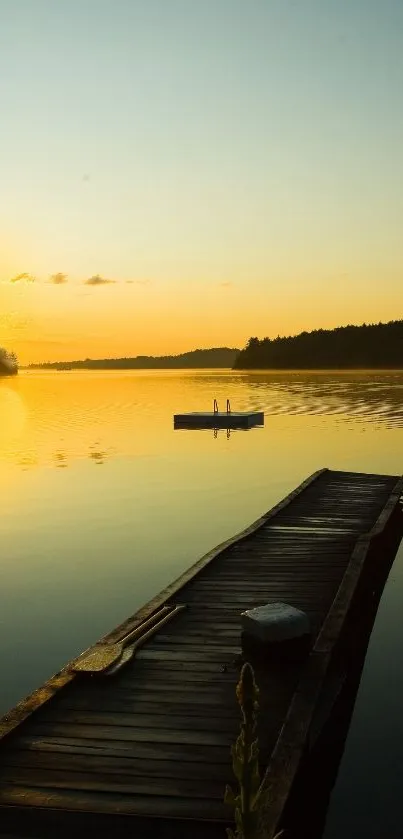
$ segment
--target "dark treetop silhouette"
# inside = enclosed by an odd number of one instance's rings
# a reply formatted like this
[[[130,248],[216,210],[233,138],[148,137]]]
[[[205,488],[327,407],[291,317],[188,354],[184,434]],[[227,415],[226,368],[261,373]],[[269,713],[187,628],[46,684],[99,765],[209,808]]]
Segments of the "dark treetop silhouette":
[[[0,347],[0,376],[11,375],[15,375],[18,371],[18,364],[16,355],[14,353],[6,351],[6,350]]]
[[[367,369],[376,368],[403,368],[403,319],[384,323],[341,327],[331,330],[320,329],[310,332],[304,332],[292,337],[278,337],[272,340],[268,338],[260,340],[254,337],[250,338],[245,349],[240,352],[234,363],[235,369],[302,369],[335,368]]]

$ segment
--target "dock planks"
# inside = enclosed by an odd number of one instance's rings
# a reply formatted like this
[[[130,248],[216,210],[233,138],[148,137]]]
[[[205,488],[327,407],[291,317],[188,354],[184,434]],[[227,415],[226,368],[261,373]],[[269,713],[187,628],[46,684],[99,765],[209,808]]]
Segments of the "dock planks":
[[[152,823],[152,836],[165,835],[167,820],[192,819],[186,835],[181,821],[181,835],[193,836],[195,823],[207,820],[224,825],[231,823],[231,813],[223,801],[225,785],[232,782],[230,748],[239,731],[239,713],[234,692],[242,662],[240,643],[240,612],[271,600],[282,600],[307,612],[313,629],[311,656],[297,661],[271,661],[254,665],[260,692],[259,737],[261,762],[271,794],[267,822],[274,829],[281,819],[320,697],[334,646],[341,635],[373,541],[384,536],[399,502],[403,483],[398,477],[321,470],[245,531],[214,550],[104,640],[114,642],[165,603],[186,603],[188,608],[151,639],[121,672],[110,678],[91,678],[74,675],[68,667],[0,722],[0,814],[10,834],[19,828],[24,812],[36,813],[39,825],[46,826],[46,813],[64,820],[69,813],[93,819],[100,813],[119,819],[122,815]]]

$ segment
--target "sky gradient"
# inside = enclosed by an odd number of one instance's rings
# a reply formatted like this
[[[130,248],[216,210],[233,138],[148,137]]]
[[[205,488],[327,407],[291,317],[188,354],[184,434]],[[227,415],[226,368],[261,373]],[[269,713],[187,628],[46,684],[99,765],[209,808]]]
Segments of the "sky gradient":
[[[152,0],[0,0],[0,90],[2,117],[0,168],[0,344],[16,350],[22,362],[71,358],[175,353],[201,346],[243,346],[250,335],[292,334],[303,329],[402,318],[403,122],[403,2],[395,0]]]

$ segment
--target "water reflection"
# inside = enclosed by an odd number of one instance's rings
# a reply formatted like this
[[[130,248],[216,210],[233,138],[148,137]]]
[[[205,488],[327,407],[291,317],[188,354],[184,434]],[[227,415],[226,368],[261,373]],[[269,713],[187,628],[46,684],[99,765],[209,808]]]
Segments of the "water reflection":
[[[89,455],[89,458],[93,460],[97,465],[103,465],[105,461],[106,456],[105,452],[97,451],[91,451]]]
[[[233,434],[256,431],[257,426],[243,427],[233,427],[220,425],[222,426],[212,428],[192,427],[193,426],[185,427],[186,426],[175,428],[175,431],[179,431],[188,433],[191,432],[196,432],[200,434],[211,436],[216,439],[224,435],[228,441]]]
[[[25,471],[42,465],[38,459],[34,454],[28,452],[22,455],[16,456],[15,463]],[[69,467],[69,453],[59,450],[53,453],[51,465],[59,469]],[[109,456],[105,451],[95,450],[91,450],[87,453],[87,457],[97,465],[103,465]],[[76,456],[73,452],[70,457],[70,461],[76,460]]]
[[[351,421],[373,420],[389,426],[403,427],[403,375],[402,371],[384,372],[322,372],[278,371],[274,372],[250,372],[233,375],[229,381],[226,377],[226,386],[239,389],[241,385],[248,391],[248,397],[253,399],[253,408],[262,409],[269,415],[291,414],[322,415],[342,415],[344,420]]]
[[[275,418],[288,424],[297,417],[316,418],[319,423],[330,417],[334,425],[365,430],[370,428],[403,429],[403,375],[401,371],[377,372],[223,371],[199,371],[136,371],[107,373],[90,371],[59,373],[37,371],[23,372],[13,383],[0,381],[0,458],[27,470],[35,465],[49,465],[60,469],[79,459],[89,459],[97,465],[104,465],[106,457],[157,454],[175,446],[172,440],[172,415],[176,413],[209,410],[215,397],[222,404],[230,394],[233,411],[263,411],[269,428]],[[215,440],[226,436],[213,433]]]
[[[60,468],[64,468],[67,467],[66,456],[65,452],[58,451],[60,452],[56,452],[54,456],[55,462],[56,467]]]
[[[213,431],[213,435],[214,439],[217,439],[219,434],[219,431],[226,431],[226,439],[229,440],[231,436],[231,428],[227,427],[226,429],[221,429],[215,428]]]
[[[34,454],[25,453],[21,458],[17,460],[18,465],[22,467],[23,470],[27,470],[38,465],[38,461]]]

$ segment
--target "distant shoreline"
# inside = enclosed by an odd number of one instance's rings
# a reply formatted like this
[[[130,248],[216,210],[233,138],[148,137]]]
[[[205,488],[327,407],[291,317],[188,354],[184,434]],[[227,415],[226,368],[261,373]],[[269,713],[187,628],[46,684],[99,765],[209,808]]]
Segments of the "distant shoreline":
[[[73,367],[65,366],[57,368],[42,364],[32,364],[19,367],[20,371],[39,370],[47,370],[50,372],[75,372],[79,371],[108,372],[122,372],[134,370],[143,371],[160,371],[169,370],[177,372],[191,370],[219,370],[228,371],[241,374],[243,373],[250,374],[271,373],[275,374],[292,373],[380,373],[403,372],[403,364],[399,366],[365,367],[344,367],[340,366],[334,367],[266,367],[246,368],[206,365],[189,367],[165,367],[161,366],[149,367]]]
[[[47,362],[30,364],[27,369],[75,370],[190,369],[223,369],[263,371],[308,371],[403,370],[403,319],[386,323],[351,325],[330,330],[320,329],[291,336],[259,339],[255,337],[250,338],[244,349],[222,347],[196,350],[172,356],[144,356]]]
[[[90,370],[119,370],[142,369],[192,369],[215,368],[232,368],[240,350],[235,348],[220,347],[222,348],[199,349],[173,356],[141,356],[110,359],[92,359],[36,363],[28,365],[26,369],[75,370],[85,369]]]

